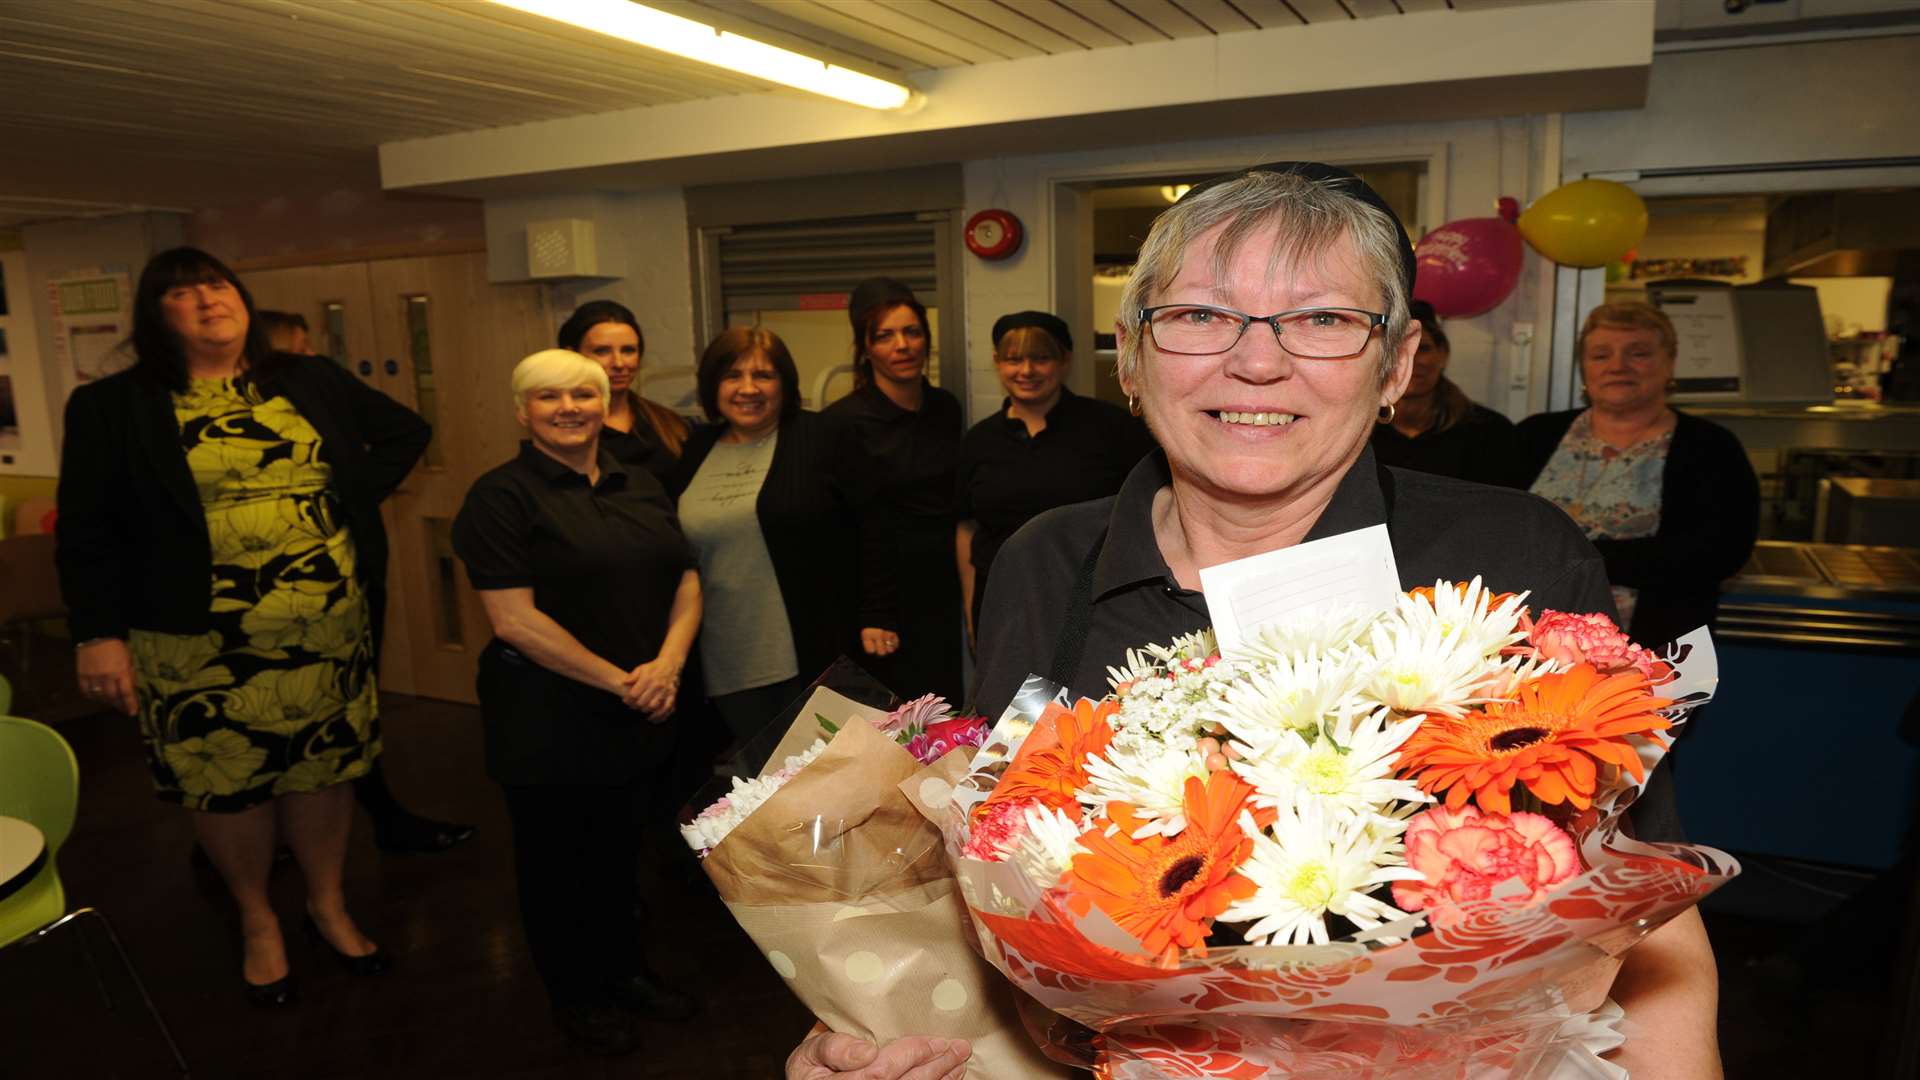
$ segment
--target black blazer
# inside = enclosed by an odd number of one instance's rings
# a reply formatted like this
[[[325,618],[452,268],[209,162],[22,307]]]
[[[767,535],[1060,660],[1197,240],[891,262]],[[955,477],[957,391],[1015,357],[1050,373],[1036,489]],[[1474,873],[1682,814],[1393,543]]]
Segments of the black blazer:
[[[1660,524],[1654,536],[1636,539],[1596,539],[1610,584],[1641,590],[1628,632],[1639,643],[1658,649],[1688,631],[1714,622],[1721,583],[1737,574],[1750,556],[1757,540],[1760,499],[1758,481],[1740,441],[1730,430],[1709,421],[1679,412],[1662,479]],[[1524,479],[1529,486],[1538,478],[1581,409],[1535,415],[1519,423],[1517,430],[1525,460]]]
[[[204,509],[188,468],[168,387],[131,369],[77,388],[68,402],[57,496],[56,561],[74,640],[126,636],[131,628],[183,634],[205,633],[210,627],[212,556]],[[432,430],[422,418],[326,359],[275,353],[252,367],[252,376],[265,394],[286,397],[322,438],[320,457],[332,467],[332,483],[356,549],[356,574],[375,614],[383,610],[387,541],[377,507],[403,480],[428,445]]]
[[[772,461],[756,501],[756,513],[781,592],[802,678],[812,679],[841,655],[862,657],[859,635],[863,595],[879,586],[877,572],[860,557],[860,521],[867,495],[861,483],[858,450],[850,427],[829,415],[803,411],[782,420]],[[728,425],[721,423],[694,430],[684,448],[670,490],[676,499],[682,495]]]

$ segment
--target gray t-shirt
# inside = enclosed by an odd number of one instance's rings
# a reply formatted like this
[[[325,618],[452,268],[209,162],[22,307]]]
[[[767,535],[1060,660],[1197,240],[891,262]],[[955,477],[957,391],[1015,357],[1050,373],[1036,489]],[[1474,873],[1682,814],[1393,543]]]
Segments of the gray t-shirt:
[[[798,675],[798,665],[789,622],[768,549],[756,516],[756,501],[772,460],[778,431],[754,443],[737,444],[717,441],[678,502],[682,529],[699,554],[703,598],[701,649],[707,692],[716,696],[773,684]]]

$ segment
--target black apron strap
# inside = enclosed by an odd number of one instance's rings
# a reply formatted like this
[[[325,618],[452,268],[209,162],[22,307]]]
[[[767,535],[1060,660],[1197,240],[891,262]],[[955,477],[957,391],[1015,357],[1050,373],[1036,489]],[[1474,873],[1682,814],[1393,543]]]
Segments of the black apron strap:
[[[1048,670],[1048,678],[1062,687],[1071,688],[1084,652],[1091,622],[1091,607],[1095,569],[1107,535],[1104,529],[1089,549],[1075,577],[1067,599],[1064,621],[1058,634],[1051,663]]]

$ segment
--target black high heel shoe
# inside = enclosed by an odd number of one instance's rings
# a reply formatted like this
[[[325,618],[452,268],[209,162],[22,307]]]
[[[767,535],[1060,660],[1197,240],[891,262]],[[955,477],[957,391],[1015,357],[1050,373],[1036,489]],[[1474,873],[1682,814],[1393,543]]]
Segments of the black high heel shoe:
[[[255,984],[246,980],[243,973],[242,979],[246,1000],[252,1005],[264,1008],[281,1008],[292,1004],[294,997],[294,982],[291,974],[268,984]]]
[[[377,948],[374,952],[361,956],[351,956],[334,947],[321,930],[312,915],[308,913],[305,920],[305,927],[310,937],[322,945],[342,962],[351,975],[358,977],[368,977],[380,975],[389,971],[391,966],[389,958],[384,949]]]

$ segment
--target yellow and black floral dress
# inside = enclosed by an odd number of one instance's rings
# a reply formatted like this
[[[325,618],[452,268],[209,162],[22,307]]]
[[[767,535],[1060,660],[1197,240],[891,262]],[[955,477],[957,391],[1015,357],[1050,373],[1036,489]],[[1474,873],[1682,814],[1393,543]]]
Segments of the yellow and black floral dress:
[[[284,397],[265,398],[244,376],[238,379],[197,379],[173,399],[183,449],[206,515],[212,550],[212,631],[199,636],[133,630],[131,640],[149,761],[160,798],[210,812],[238,812],[283,794],[313,792],[365,773],[380,750],[369,606],[354,573],[355,550],[329,483],[331,467],[319,458],[320,436]]]

